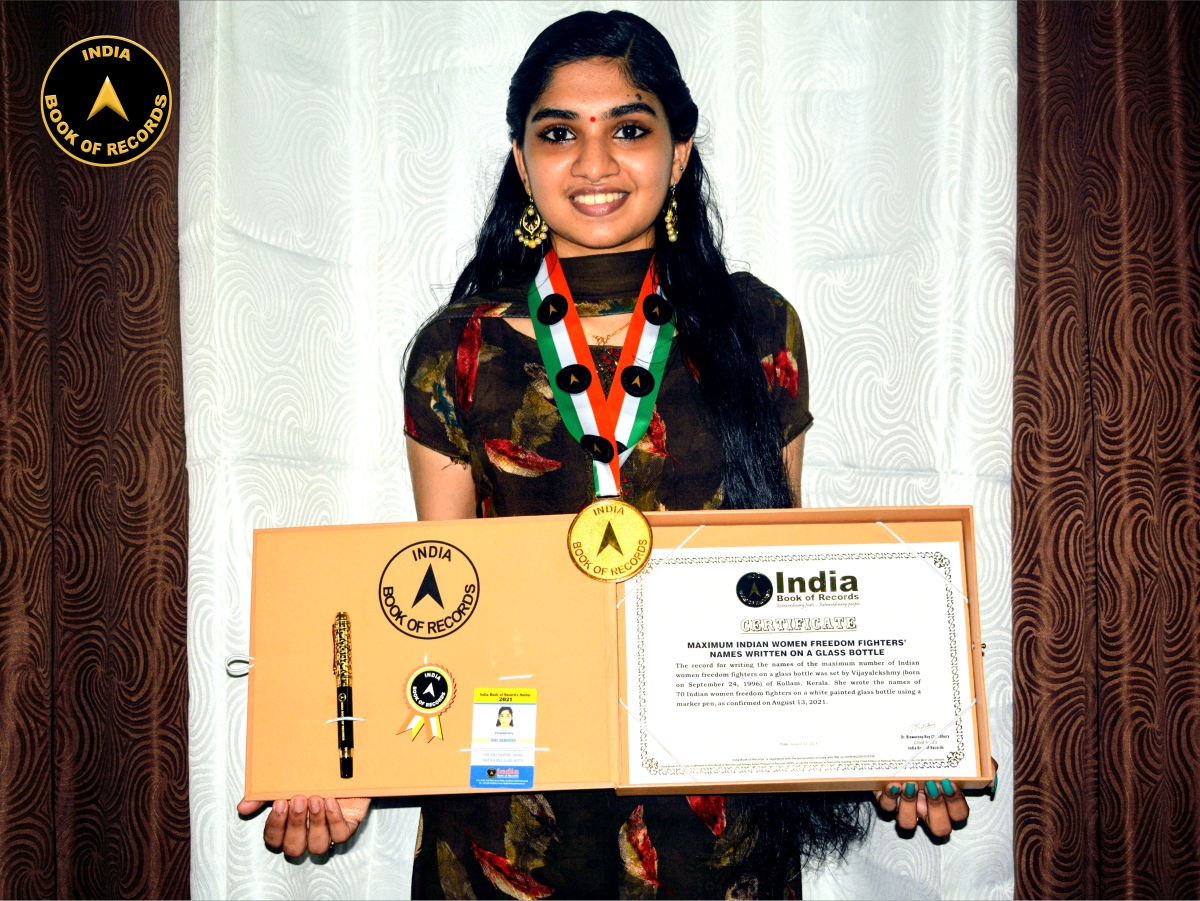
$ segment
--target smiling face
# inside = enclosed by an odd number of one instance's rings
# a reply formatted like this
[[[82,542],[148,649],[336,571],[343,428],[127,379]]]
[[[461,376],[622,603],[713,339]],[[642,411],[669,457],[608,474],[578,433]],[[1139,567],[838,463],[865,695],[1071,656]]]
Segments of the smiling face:
[[[513,721],[513,716],[512,711],[506,708],[502,708],[499,712],[498,717],[500,727],[505,728],[511,728]]]
[[[524,141],[512,147],[521,178],[550,229],[556,251],[563,257],[648,248],[654,245],[654,224],[664,205],[668,187],[679,180],[691,150],[692,141],[674,145],[664,109],[655,94],[633,87],[616,61],[602,58],[571,62],[558,68],[527,116]]]

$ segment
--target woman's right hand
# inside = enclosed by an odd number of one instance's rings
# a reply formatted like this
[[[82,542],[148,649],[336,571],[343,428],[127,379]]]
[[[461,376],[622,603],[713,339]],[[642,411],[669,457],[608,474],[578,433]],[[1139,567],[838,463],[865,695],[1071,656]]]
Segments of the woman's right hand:
[[[275,801],[264,825],[263,839],[267,847],[276,852],[280,850],[289,858],[301,857],[306,852],[318,856],[328,854],[337,843],[345,842],[354,834],[369,809],[370,798],[337,799],[297,795],[289,801],[282,799]],[[244,800],[237,805],[237,812],[244,817],[252,816],[262,808],[266,802]]]

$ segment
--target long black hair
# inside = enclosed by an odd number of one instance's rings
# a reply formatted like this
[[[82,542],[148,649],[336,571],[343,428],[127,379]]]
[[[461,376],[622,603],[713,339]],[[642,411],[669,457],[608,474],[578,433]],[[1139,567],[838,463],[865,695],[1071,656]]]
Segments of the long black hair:
[[[679,346],[698,374],[700,392],[721,441],[723,457],[723,506],[730,508],[779,508],[793,504],[782,459],[782,430],[764,378],[749,319],[721,253],[720,219],[709,199],[708,180],[699,152],[695,147],[674,193],[678,208],[678,242],[668,242],[662,215],[656,220],[655,255],[660,283],[675,308]],[[683,143],[695,135],[699,113],[666,38],[648,22],[632,13],[584,11],[564,18],[547,27],[532,43],[511,79],[505,115],[511,139],[524,142],[526,117],[558,66],[581,59],[608,58],[619,61],[632,85],[655,94],[663,104],[674,143]],[[528,200],[511,151],[487,216],[479,232],[474,255],[457,280],[450,302],[534,277],[542,257],[541,248],[528,249],[517,241],[513,230]]]
[[[659,280],[675,309],[679,346],[698,374],[699,389],[722,445],[725,508],[787,508],[793,502],[784,471],[780,421],[770,398],[745,305],[734,284],[721,251],[720,219],[709,198],[708,179],[698,150],[694,148],[674,194],[678,205],[678,242],[668,241],[661,215],[656,222],[655,246]],[[607,57],[620,63],[633,86],[654,93],[663,104],[674,142],[681,143],[695,136],[699,113],[668,42],[650,23],[631,13],[582,11],[553,23],[534,40],[511,79],[505,116],[512,140],[524,142],[526,117],[558,67],[576,60]],[[868,830],[862,795],[730,795],[730,862],[758,875],[760,897],[782,897],[803,866],[841,855]],[[453,288],[451,303],[507,285],[529,282],[539,267],[543,250],[526,248],[515,239],[514,228],[528,200],[511,152],[470,259]]]

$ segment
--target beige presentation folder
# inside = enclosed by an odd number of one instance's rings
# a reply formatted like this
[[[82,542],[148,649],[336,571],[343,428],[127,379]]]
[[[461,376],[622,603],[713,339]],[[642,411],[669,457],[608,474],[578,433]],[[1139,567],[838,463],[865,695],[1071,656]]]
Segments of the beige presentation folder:
[[[577,570],[568,555],[566,535],[571,515],[257,530],[254,545],[245,797],[264,801],[298,794],[342,797],[423,795],[480,791],[469,786],[475,690],[536,690],[535,791],[607,787],[642,794],[877,788],[880,778],[723,783],[694,776],[651,788],[630,785],[621,616],[622,586],[594,581]],[[911,507],[648,513],[657,553],[684,543],[689,548],[899,543],[879,522],[906,541],[957,541],[964,565],[971,650],[970,691],[977,702],[962,721],[973,731],[976,759],[966,787],[985,787],[992,779],[980,644],[972,520],[970,507]],[[332,626],[338,612],[347,612],[352,633],[354,775],[340,779]],[[454,680],[454,700],[438,715],[439,738],[428,716],[417,735],[407,730],[416,714],[406,695],[409,677],[425,664],[442,668]]]

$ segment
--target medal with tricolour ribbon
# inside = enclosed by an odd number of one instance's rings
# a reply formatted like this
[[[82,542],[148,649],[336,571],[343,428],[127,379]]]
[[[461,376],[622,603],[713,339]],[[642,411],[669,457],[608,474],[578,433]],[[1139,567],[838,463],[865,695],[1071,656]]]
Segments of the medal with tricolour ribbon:
[[[649,427],[674,335],[673,308],[660,291],[652,261],[643,283],[609,393],[605,396],[570,290],[556,253],[551,249],[544,258],[527,296],[535,335],[553,394],[566,428],[592,458],[595,501],[581,510],[568,531],[568,545],[574,564],[588,576],[603,581],[622,581],[635,575],[648,561],[652,543],[650,527],[641,511],[621,498],[620,468]]]

